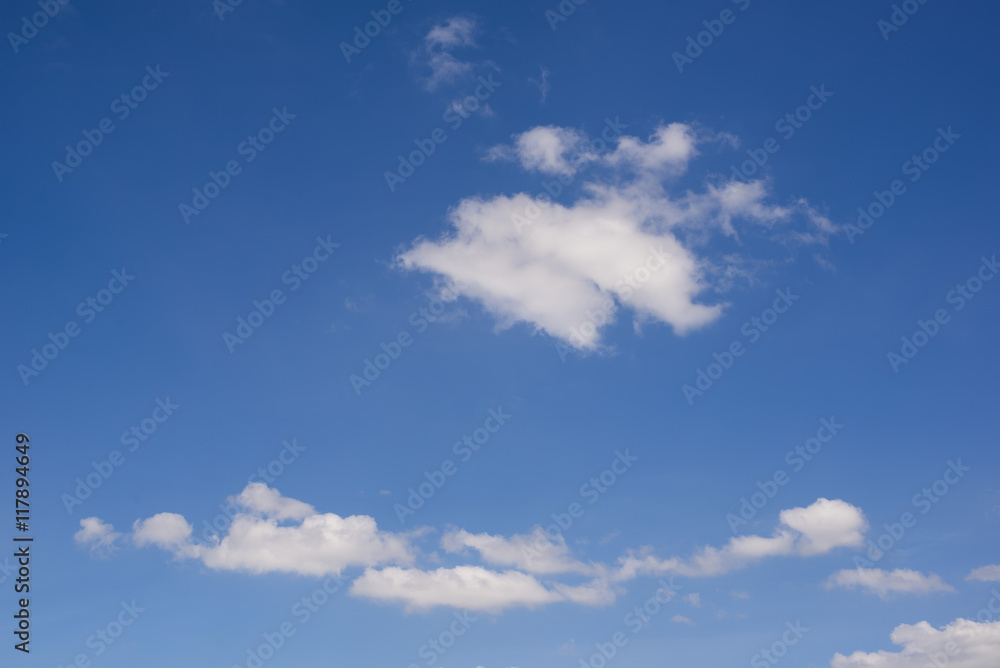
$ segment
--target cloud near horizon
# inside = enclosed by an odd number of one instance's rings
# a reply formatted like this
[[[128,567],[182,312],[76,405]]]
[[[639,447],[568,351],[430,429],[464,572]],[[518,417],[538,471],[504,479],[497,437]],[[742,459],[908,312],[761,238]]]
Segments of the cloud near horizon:
[[[900,652],[879,651],[870,653],[859,651],[847,656],[837,653],[831,661],[831,668],[922,668],[945,665],[949,668],[996,668],[1000,650],[1000,622],[978,623],[960,618],[940,629],[934,629],[926,620],[913,625],[901,624],[892,631],[890,638],[894,644],[903,647]]]
[[[586,606],[602,606],[614,603],[623,583],[641,576],[669,575],[703,577],[726,574],[769,556],[811,556],[861,544],[867,523],[861,510],[841,500],[820,499],[809,506],[782,511],[781,525],[771,537],[749,536],[734,538],[723,548],[705,547],[689,559],[657,559],[648,551],[628,552],[614,565],[581,561],[572,554],[562,535],[551,535],[538,526],[528,533],[505,536],[447,528],[438,541],[443,552],[456,559],[474,557],[481,563],[450,565],[424,571],[418,561],[441,561],[435,554],[424,558],[414,543],[430,529],[401,533],[380,530],[372,517],[360,515],[346,517],[317,511],[312,505],[286,497],[263,483],[253,483],[228,501],[238,508],[227,533],[207,545],[192,541],[192,525],[180,514],[165,512],[134,522],[128,538],[137,547],[156,546],[180,560],[196,559],[211,569],[255,574],[286,573],[315,577],[339,575],[349,568],[364,569],[349,589],[353,596],[402,605],[411,612],[441,606],[495,612],[514,607],[532,608],[562,602]],[[75,538],[80,546],[111,549],[120,538],[111,525],[97,518],[86,518]]]

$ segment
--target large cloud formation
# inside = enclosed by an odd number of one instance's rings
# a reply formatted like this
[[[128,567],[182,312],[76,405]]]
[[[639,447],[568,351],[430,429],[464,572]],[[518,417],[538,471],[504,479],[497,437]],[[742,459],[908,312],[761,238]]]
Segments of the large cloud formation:
[[[802,200],[784,207],[769,202],[765,181],[710,183],[701,191],[672,196],[665,191],[662,181],[683,174],[709,135],[683,123],[674,123],[657,127],[646,141],[625,134],[614,139],[614,148],[601,152],[578,130],[553,126],[539,126],[514,137],[512,144],[492,148],[486,157],[515,161],[527,170],[569,181],[585,166],[601,167],[606,179],[595,178],[585,184],[585,196],[568,204],[557,203],[551,196],[522,194],[465,198],[449,214],[452,229],[440,240],[418,239],[396,257],[400,267],[432,273],[458,293],[481,303],[497,320],[499,330],[523,322],[584,352],[601,348],[601,328],[614,321],[618,308],[631,308],[637,321],[663,322],[682,335],[718,319],[725,306],[712,294],[712,276],[718,273],[709,257],[697,254],[698,242],[681,239],[704,239],[712,230],[734,238],[739,235],[734,221],[744,221],[805,243],[824,243],[836,228]],[[797,217],[806,220],[804,227],[792,225]]]
[[[137,547],[155,546],[170,553],[178,560],[197,559],[210,569],[254,573],[289,573],[317,577],[342,574],[348,568],[364,569],[349,589],[353,596],[402,605],[408,610],[423,610],[440,606],[495,612],[514,607],[535,607],[561,602],[587,606],[612,605],[625,582],[644,575],[718,576],[767,557],[821,555],[840,547],[860,545],[867,525],[861,510],[843,501],[821,499],[807,507],[782,511],[781,525],[771,537],[749,536],[735,538],[722,548],[705,547],[689,559],[659,559],[647,552],[629,552],[614,565],[582,561],[573,555],[563,536],[535,526],[529,533],[506,536],[447,528],[438,541],[447,557],[458,561],[473,556],[478,562],[443,566],[437,553],[430,557],[437,567],[429,571],[417,566],[422,557],[414,542],[428,531],[397,533],[380,530],[373,517],[319,513],[312,505],[284,496],[264,483],[253,483],[228,501],[238,509],[227,532],[206,545],[192,540],[192,526],[182,515],[166,512],[134,521],[129,539]],[[74,538],[81,545],[107,552],[123,537],[109,524],[96,518],[86,518]]]
[[[926,620],[913,625],[903,624],[894,629],[890,637],[893,643],[902,647],[900,652],[879,651],[870,653],[859,651],[847,656],[837,653],[831,662],[831,668],[925,668],[929,666],[946,666],[950,668],[996,668],[1000,655],[1000,622],[979,623],[963,619],[959,619],[940,629],[934,629]]]

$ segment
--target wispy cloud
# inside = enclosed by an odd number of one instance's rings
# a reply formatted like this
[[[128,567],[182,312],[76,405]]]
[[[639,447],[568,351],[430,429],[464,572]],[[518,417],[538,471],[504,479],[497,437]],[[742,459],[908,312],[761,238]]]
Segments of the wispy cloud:
[[[941,592],[955,592],[954,588],[947,584],[936,574],[925,575],[917,571],[905,569],[897,569],[890,572],[885,570],[856,568],[841,570],[831,576],[827,582],[827,588],[837,587],[850,589],[861,588],[875,594],[884,600],[892,593],[913,594],[917,595]]]
[[[475,35],[477,28],[476,19],[465,16],[454,16],[439,24],[434,25],[424,38],[419,60],[430,70],[430,74],[424,82],[426,88],[433,91],[442,85],[452,83],[462,77],[471,73],[473,69],[473,63],[462,60],[454,55],[455,50],[476,46]]]

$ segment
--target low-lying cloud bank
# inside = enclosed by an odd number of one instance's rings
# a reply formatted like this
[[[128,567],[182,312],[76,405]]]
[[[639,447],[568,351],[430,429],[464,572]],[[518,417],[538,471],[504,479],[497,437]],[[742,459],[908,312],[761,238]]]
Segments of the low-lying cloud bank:
[[[508,536],[474,533],[452,527],[444,529],[438,546],[449,558],[474,562],[442,567],[440,555],[423,555],[417,545],[430,530],[403,533],[381,530],[370,515],[343,516],[318,512],[312,505],[286,497],[263,483],[253,483],[229,500],[238,509],[227,532],[207,544],[193,541],[193,527],[184,516],[166,511],[134,522],[125,536],[99,518],[85,518],[75,537],[78,544],[107,554],[119,544],[162,548],[178,560],[198,560],[208,568],[253,574],[288,573],[313,577],[340,575],[349,568],[362,570],[349,589],[354,596],[400,605],[409,610],[423,610],[439,606],[497,612],[513,607],[533,608],[559,602],[588,606],[612,605],[625,583],[641,576],[713,577],[747,567],[768,557],[805,558],[827,554],[839,548],[861,547],[868,524],[861,509],[841,500],[820,499],[809,506],[782,511],[779,525],[770,536],[733,537],[722,547],[705,546],[689,557],[657,558],[650,548],[629,551],[613,564],[586,562],[575,557],[562,535],[548,533],[539,526],[527,533]],[[439,567],[428,569],[420,564],[430,562]]]

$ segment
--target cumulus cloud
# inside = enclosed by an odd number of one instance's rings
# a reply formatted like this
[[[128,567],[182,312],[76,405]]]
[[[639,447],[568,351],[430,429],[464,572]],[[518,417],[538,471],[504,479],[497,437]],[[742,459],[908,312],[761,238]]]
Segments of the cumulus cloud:
[[[408,610],[423,610],[439,606],[445,606],[478,611],[498,611],[511,607],[525,607],[532,608],[566,599],[563,595],[548,589],[531,575],[512,570],[498,572],[475,566],[460,566],[429,571],[392,567],[379,570],[369,569],[353,583],[350,594],[377,600],[404,604]]]
[[[443,84],[450,83],[472,72],[473,64],[459,59],[452,52],[458,48],[475,46],[476,21],[471,17],[456,16],[432,27],[423,40],[422,57],[432,74],[425,80],[425,85],[428,90],[434,90]]]
[[[506,536],[448,528],[439,541],[444,553],[450,557],[474,556],[481,564],[446,565],[429,571],[416,564],[419,553],[413,541],[427,530],[404,534],[382,531],[371,517],[319,513],[312,505],[286,497],[263,483],[252,483],[228,501],[237,509],[227,532],[209,544],[193,542],[191,524],[180,514],[166,512],[133,522],[131,540],[137,547],[156,546],[180,559],[197,559],[210,569],[243,571],[256,574],[280,572],[312,576],[339,575],[347,568],[365,569],[351,587],[352,595],[376,601],[400,604],[413,611],[441,606],[495,612],[515,607],[533,608],[558,602],[593,607],[613,604],[622,590],[620,583],[642,575],[675,575],[706,576],[723,574],[768,556],[785,555],[812,556],[841,546],[857,544],[866,524],[860,510],[842,501],[819,500],[811,506],[781,513],[784,523],[771,537],[749,536],[734,538],[723,548],[705,547],[689,559],[659,559],[647,551],[629,552],[613,567],[603,563],[585,563],[574,556],[562,536],[550,536],[539,526],[529,533]],[[76,537],[81,544],[112,544],[117,537],[110,525],[89,517]],[[696,608],[702,605],[700,595],[690,593],[685,600]],[[435,552],[425,558],[440,566],[442,558]]]
[[[276,520],[302,520],[316,512],[313,506],[297,500],[282,497],[278,490],[270,488],[265,484],[261,483],[249,484],[234,500],[250,512],[270,517]]]
[[[670,618],[672,622],[685,624],[691,626],[695,626],[695,623],[689,618],[678,614]]]
[[[132,539],[135,544],[141,547],[152,545],[171,552],[176,556],[182,558],[194,557],[198,555],[197,547],[190,542],[192,527],[183,516],[175,513],[163,512],[144,520],[136,520],[133,525]]]
[[[692,577],[716,576],[733,571],[765,558],[779,556],[813,556],[827,553],[839,547],[857,547],[863,545],[863,536],[869,525],[861,509],[841,500],[830,500],[822,498],[807,507],[784,510],[780,515],[781,524],[770,537],[754,536],[734,537],[722,548],[706,546],[687,559],[674,558],[660,559],[647,550],[629,554],[619,559],[618,568],[612,578],[617,581],[625,581],[641,575],[660,575],[669,573]]]
[[[936,574],[925,575],[917,571],[905,569],[897,569],[891,572],[879,569],[868,569],[858,568],[841,570],[831,576],[826,584],[828,588],[838,587],[852,589],[861,588],[874,593],[884,600],[891,593],[924,594],[939,592],[954,592],[954,588],[947,584]]]
[[[913,625],[903,624],[895,628],[890,636],[892,642],[902,648],[899,652],[880,651],[871,653],[858,651],[848,656],[837,653],[831,661],[831,668],[922,668],[946,665],[950,668],[995,668],[1000,654],[1000,622],[979,623],[963,619],[958,619],[942,628],[936,630],[926,620]]]
[[[698,154],[696,145],[706,139],[709,135],[698,136],[692,126],[680,123],[659,126],[646,141],[626,135],[618,138],[616,147],[609,151],[598,150],[604,142],[594,143],[582,131],[552,125],[535,127],[512,137],[512,144],[494,146],[487,154],[487,158],[493,160],[507,160],[519,163],[523,169],[549,175],[562,174],[572,176],[584,165],[597,162],[608,166],[625,168],[643,175],[660,175],[683,172],[692,158]]]
[[[820,499],[808,507],[785,510],[780,513],[781,523],[802,534],[797,546],[800,554],[807,556],[826,553],[838,547],[862,546],[864,533],[868,525],[861,510],[841,500]]]
[[[663,171],[678,173],[685,170],[689,162],[697,153],[696,145],[700,141],[691,125],[676,122],[663,126],[659,126],[646,142],[630,136],[621,137],[616,148],[606,157],[606,161],[612,165],[629,167],[641,173],[657,173]]]
[[[489,149],[486,159],[518,161],[524,169],[550,175],[565,174],[573,175],[581,164],[594,158],[587,148],[587,137],[582,133],[573,129],[554,126],[540,126],[514,136],[512,145],[499,145]]]
[[[781,207],[770,202],[765,181],[710,183],[700,192],[690,190],[673,197],[665,191],[661,180],[684,172],[707,136],[682,123],[660,126],[648,140],[619,135],[615,148],[601,152],[578,130],[553,126],[536,127],[514,137],[513,144],[491,148],[488,158],[513,160],[529,171],[573,176],[584,164],[600,164],[612,173],[603,182],[599,177],[585,184],[583,197],[564,205],[548,197],[520,194],[462,199],[449,213],[451,229],[437,241],[419,238],[395,258],[402,268],[432,273],[452,290],[483,305],[496,318],[498,331],[523,322],[584,352],[601,348],[601,328],[615,321],[619,308],[632,309],[635,320],[665,323],[681,336],[717,319],[726,305],[710,294],[725,282],[712,259],[697,252],[712,231],[738,240],[737,220],[777,237],[802,243],[823,243],[836,228],[802,200]],[[803,228],[792,225],[798,217],[807,220]]]
[[[80,523],[81,529],[74,534],[74,539],[78,545],[89,548],[93,552],[108,553],[114,550],[117,541],[121,534],[115,532],[112,525],[104,522],[95,517],[81,519]]]
[[[473,534],[463,530],[450,530],[443,535],[441,543],[446,552],[455,553],[471,548],[477,551],[485,563],[496,566],[511,567],[537,574],[553,574],[568,573],[593,574],[599,571],[599,566],[585,564],[573,558],[563,536],[558,535],[556,539],[550,538],[541,527],[535,527],[532,533],[523,535],[518,534],[510,537],[496,536],[485,533]]]
[[[316,576],[339,573],[350,566],[373,566],[393,563],[410,564],[415,556],[408,536],[379,530],[374,519],[367,516],[341,517],[332,513],[318,514],[311,505],[281,496],[279,492],[262,483],[252,483],[229,501],[240,507],[226,535],[209,547],[191,542],[192,527],[183,516],[172,513],[161,513],[145,520],[137,520],[133,526],[133,541],[140,546],[153,545],[169,551],[179,558],[198,558],[208,567],[221,570],[241,570],[255,573],[285,572]],[[289,520],[295,523],[286,526],[280,523]]]
[[[614,603],[616,595],[607,578],[607,567],[599,564],[586,564],[572,557],[562,537],[550,538],[539,526],[530,534],[518,534],[508,537],[450,529],[442,537],[441,544],[446,553],[461,554],[474,550],[483,562],[492,566],[509,568],[502,571],[466,565],[429,571],[402,568],[368,569],[356,582],[351,592],[355,595],[377,600],[398,602],[413,610],[442,606],[498,612],[509,607],[533,607],[559,602],[567,602],[587,606],[601,606]],[[541,582],[535,575],[578,574],[596,576],[591,581],[575,585],[559,582]]]
[[[969,574],[966,578],[967,581],[1000,582],[1000,565],[990,565],[976,569]]]

